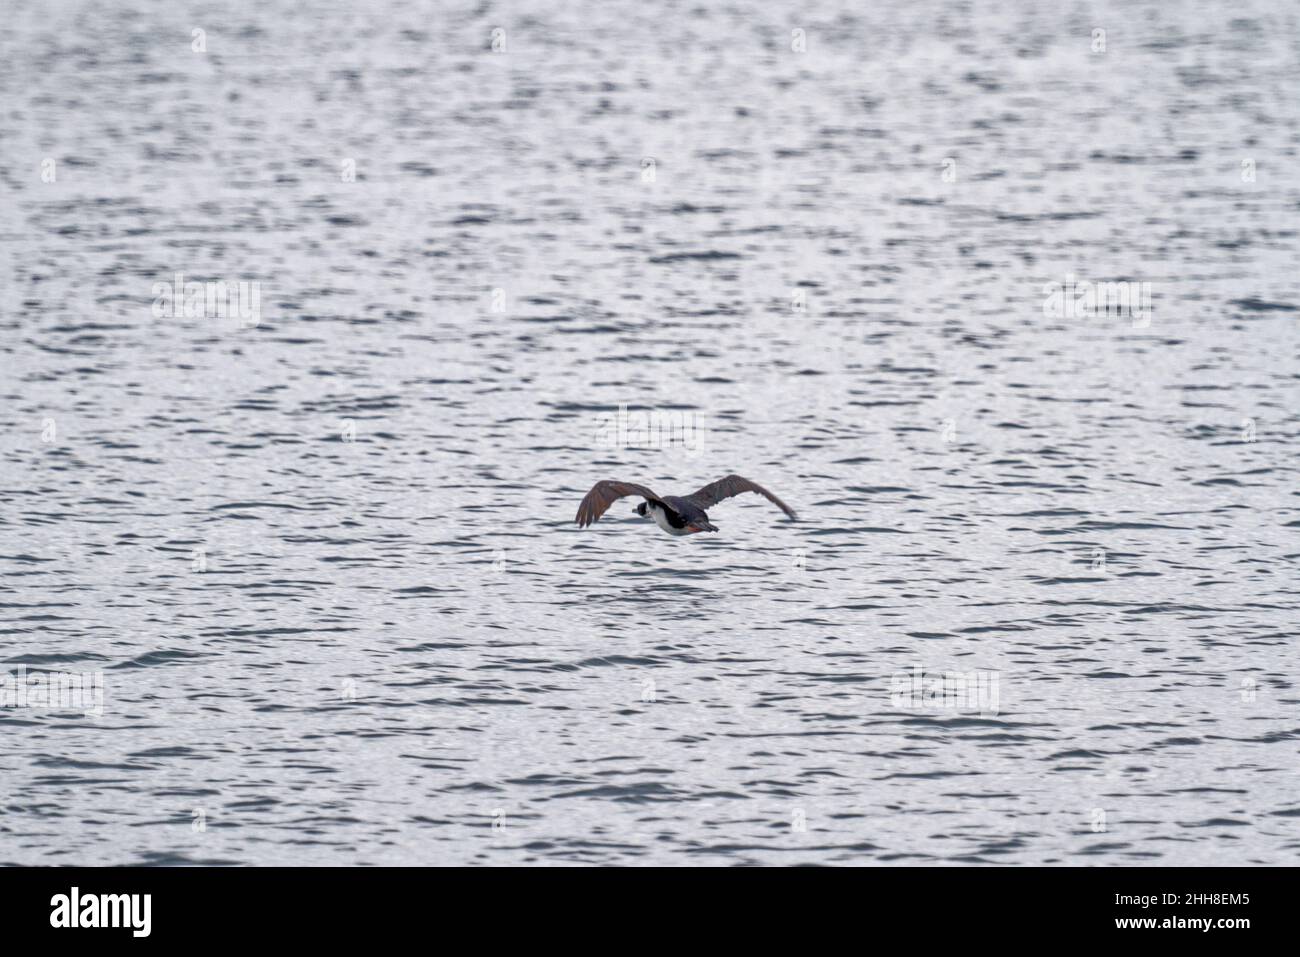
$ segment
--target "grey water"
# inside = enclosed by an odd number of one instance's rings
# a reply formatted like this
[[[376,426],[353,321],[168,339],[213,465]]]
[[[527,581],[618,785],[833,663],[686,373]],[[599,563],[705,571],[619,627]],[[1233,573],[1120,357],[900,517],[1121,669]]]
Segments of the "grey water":
[[[7,2],[0,46],[0,864],[1284,865],[1300,860],[1300,482],[1300,268],[1300,8],[1275,2],[661,3],[154,3]],[[622,479],[680,495],[733,471],[767,486],[800,513],[796,523],[753,494],[708,510],[720,532],[669,538],[621,500],[592,528],[574,526],[577,503],[598,479]],[[1086,308],[1103,283],[1135,295],[1124,309]]]

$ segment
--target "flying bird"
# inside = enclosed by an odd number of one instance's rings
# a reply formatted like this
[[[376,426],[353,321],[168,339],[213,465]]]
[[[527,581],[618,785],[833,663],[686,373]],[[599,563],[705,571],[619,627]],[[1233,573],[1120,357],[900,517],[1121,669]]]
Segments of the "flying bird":
[[[658,526],[670,535],[679,536],[706,531],[715,532],[719,529],[710,522],[706,509],[725,499],[747,492],[758,493],[777,506],[793,521],[797,518],[795,512],[776,496],[758,484],[733,474],[705,486],[692,494],[684,496],[659,496],[646,487],[635,483],[608,480],[597,482],[583,499],[578,509],[576,521],[579,527],[586,527],[596,522],[616,500],[628,496],[639,496],[645,500],[634,509],[636,515],[652,517]]]

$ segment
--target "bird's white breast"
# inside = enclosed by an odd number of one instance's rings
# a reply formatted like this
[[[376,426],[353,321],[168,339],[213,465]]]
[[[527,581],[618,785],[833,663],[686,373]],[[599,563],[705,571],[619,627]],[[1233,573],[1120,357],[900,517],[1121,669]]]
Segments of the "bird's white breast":
[[[659,527],[671,535],[678,536],[688,534],[687,528],[674,528],[670,523],[664,510],[653,501],[648,504],[648,510],[651,516]]]

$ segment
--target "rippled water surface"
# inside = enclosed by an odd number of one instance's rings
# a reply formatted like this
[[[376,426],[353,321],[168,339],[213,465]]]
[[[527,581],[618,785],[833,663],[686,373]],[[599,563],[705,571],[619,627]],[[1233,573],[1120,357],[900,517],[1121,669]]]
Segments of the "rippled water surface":
[[[0,25],[0,649],[11,706],[0,710],[0,862],[104,864],[917,864],[1290,864],[1300,858],[1298,379],[1300,12],[1279,3],[951,4],[265,3],[21,3]],[[679,495],[731,471],[765,483],[800,512],[797,524],[750,494],[710,509],[720,532],[672,539],[633,515],[629,498],[585,531],[572,524],[578,501],[596,479],[621,478]],[[257,320],[154,316],[155,286],[184,280],[258,283]],[[1151,283],[1152,311],[1141,317],[1051,315],[1044,285],[1075,280]],[[693,416],[689,446],[610,447],[601,428],[618,409]],[[103,709],[17,705],[17,682],[70,671],[102,676]],[[979,704],[896,694],[916,674],[981,674],[997,695]]]

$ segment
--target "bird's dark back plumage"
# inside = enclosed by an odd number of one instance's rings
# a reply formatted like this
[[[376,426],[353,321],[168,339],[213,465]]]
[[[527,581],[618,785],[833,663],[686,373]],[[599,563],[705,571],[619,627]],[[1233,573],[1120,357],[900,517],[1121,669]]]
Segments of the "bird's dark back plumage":
[[[707,520],[707,515],[704,509],[698,505],[688,497],[664,496],[663,501],[684,520],[685,525],[697,520]],[[669,515],[670,522],[673,516]]]

